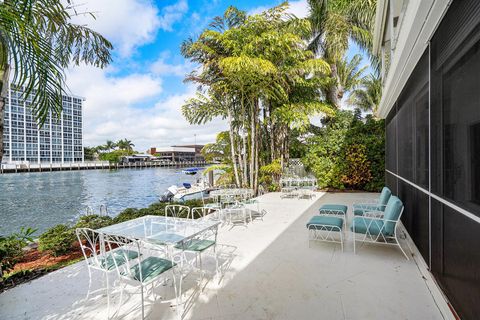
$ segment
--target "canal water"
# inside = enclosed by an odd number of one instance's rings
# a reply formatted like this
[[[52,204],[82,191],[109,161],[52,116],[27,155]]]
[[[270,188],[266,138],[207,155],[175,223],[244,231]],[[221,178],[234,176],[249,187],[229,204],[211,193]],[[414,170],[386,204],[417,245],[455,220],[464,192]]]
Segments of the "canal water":
[[[126,208],[142,208],[158,200],[168,187],[174,184],[179,186],[184,182],[194,183],[201,176],[200,172],[193,176],[182,174],[181,169],[161,168],[144,168],[140,169],[98,170],[47,172],[39,173],[28,173],[6,174],[0,175],[0,235],[9,234],[19,230],[22,226],[38,228],[38,234],[59,223],[71,223],[76,220],[81,213],[85,212],[88,205],[98,214],[101,204],[106,205],[111,216],[116,215]]]

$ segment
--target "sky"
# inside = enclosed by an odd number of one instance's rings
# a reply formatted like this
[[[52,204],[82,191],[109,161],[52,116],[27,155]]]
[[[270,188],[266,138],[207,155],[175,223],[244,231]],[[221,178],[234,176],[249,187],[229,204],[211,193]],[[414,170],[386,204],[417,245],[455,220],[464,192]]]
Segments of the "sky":
[[[195,67],[181,56],[180,47],[183,40],[198,36],[214,17],[222,14],[228,6],[233,5],[250,13],[259,13],[282,2],[278,0],[143,0],[77,0],[77,12],[90,12],[94,14],[95,20],[89,15],[80,15],[74,18],[74,22],[85,25],[100,33],[113,43],[113,61],[106,69],[100,69],[83,65],[70,68],[67,72],[67,81],[69,89],[73,94],[84,98],[84,146],[93,146],[104,144],[106,140],[117,140],[125,138],[133,141],[136,150],[144,152],[151,147],[163,147],[178,144],[208,143],[215,141],[216,133],[227,129],[226,122],[219,118],[205,125],[190,125],[181,115],[181,107],[186,99],[195,96],[195,86],[183,82],[185,75]],[[299,17],[308,15],[308,6],[305,0],[290,1],[290,12]],[[352,52],[359,51],[354,48]]]

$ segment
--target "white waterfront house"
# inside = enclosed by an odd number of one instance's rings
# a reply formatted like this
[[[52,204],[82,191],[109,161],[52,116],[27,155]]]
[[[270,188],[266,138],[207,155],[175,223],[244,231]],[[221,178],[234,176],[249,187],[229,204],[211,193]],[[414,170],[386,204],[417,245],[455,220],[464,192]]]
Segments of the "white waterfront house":
[[[22,99],[22,92],[12,86],[9,90],[4,113],[4,157],[2,162],[7,163],[60,163],[83,162],[84,158],[83,147],[82,108],[83,98],[71,95],[67,96],[63,96],[63,110],[60,116],[50,114],[43,125],[40,129],[30,109],[31,98]]]

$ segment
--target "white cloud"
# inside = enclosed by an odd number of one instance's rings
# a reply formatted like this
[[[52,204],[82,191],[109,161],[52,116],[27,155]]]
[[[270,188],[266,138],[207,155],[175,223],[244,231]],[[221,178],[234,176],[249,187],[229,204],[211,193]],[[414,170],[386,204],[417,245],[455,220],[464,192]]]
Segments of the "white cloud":
[[[181,20],[184,15],[188,10],[188,4],[186,0],[179,0],[178,2],[172,5],[164,7],[161,14],[159,26],[162,29],[166,31],[172,31],[173,24]]]
[[[296,1],[289,1],[289,8],[287,12],[288,12],[295,15],[296,17],[300,18],[304,18],[308,16],[309,14],[309,8],[308,4],[306,0],[300,0]],[[267,10],[274,6],[272,3],[272,6],[260,6],[248,11],[249,16],[250,15],[257,14],[263,13],[262,12]]]
[[[126,137],[134,142],[138,151],[144,151],[153,146],[169,146],[174,144],[193,143],[195,134],[198,143],[205,143],[214,141],[217,133],[226,129],[226,122],[219,119],[206,125],[192,126],[186,121],[181,113],[181,107],[186,99],[194,96],[195,90],[194,86],[186,87],[186,92],[171,95],[163,99],[157,98],[162,91],[162,83],[161,79],[152,74],[135,74],[124,76],[112,76],[105,70],[96,69],[92,67],[80,67],[69,71],[68,82],[75,94],[85,97],[84,108],[84,145],[91,146],[102,144],[108,139],[118,140]],[[141,109],[137,106],[142,103]]]
[[[171,55],[169,51],[165,51],[161,53],[159,58],[152,64],[151,69],[152,72],[161,76],[165,76],[172,75],[180,77],[183,77],[193,69],[193,65],[185,60],[180,64],[171,64],[165,61],[171,59]]]
[[[300,0],[298,1],[290,1],[289,3],[290,5],[289,12],[293,14],[299,18],[304,18],[308,16],[309,14],[309,8],[308,4],[306,0]]]
[[[115,48],[122,57],[128,57],[140,46],[152,42],[159,30],[172,31],[175,23],[181,20],[188,10],[188,4],[186,0],[181,0],[171,5],[158,8],[152,1],[146,0],[85,0],[76,8],[78,13],[82,13],[86,12],[95,14],[95,19],[89,14],[81,14],[73,18],[74,22],[79,24],[86,25],[105,36],[109,40],[113,43]]]
[[[134,49],[142,45],[150,42],[154,40],[156,33],[161,23],[158,10],[149,0],[84,0],[77,8],[77,12],[89,12],[95,14],[95,20],[88,14],[75,17],[73,22],[86,25],[103,35],[114,44],[115,49],[124,57],[131,55]]]

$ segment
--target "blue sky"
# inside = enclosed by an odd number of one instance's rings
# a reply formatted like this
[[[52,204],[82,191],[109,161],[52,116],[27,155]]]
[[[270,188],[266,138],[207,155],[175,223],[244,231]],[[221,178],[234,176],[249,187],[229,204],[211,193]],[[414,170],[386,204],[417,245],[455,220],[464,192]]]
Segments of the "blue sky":
[[[180,55],[180,46],[183,40],[199,34],[215,16],[222,14],[228,6],[233,5],[250,13],[257,13],[283,2],[275,0],[246,1],[216,0],[166,0],[162,1],[136,0],[83,0],[77,10],[81,12],[93,12],[96,16],[95,20],[88,15],[76,17],[77,23],[85,24],[107,37],[114,45],[113,62],[108,68],[101,70],[85,66],[76,67],[69,70],[68,81],[71,92],[84,98],[84,144],[90,146],[103,143],[108,139],[118,140],[125,137],[134,141],[137,150],[143,151],[152,146],[168,146],[174,144],[193,143],[195,134],[198,143],[214,142],[216,133],[227,128],[221,118],[204,126],[191,126],[182,117],[180,108],[185,100],[194,95],[195,89],[193,85],[182,83],[185,75],[194,67]],[[309,14],[306,0],[290,1],[290,11],[301,18]],[[357,52],[358,48],[352,48],[351,54]]]

